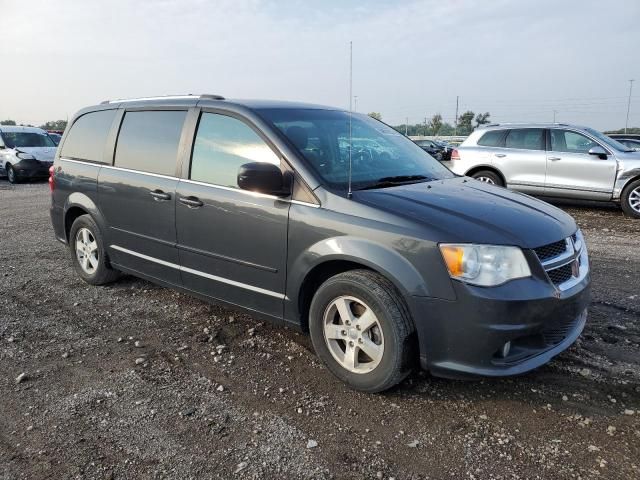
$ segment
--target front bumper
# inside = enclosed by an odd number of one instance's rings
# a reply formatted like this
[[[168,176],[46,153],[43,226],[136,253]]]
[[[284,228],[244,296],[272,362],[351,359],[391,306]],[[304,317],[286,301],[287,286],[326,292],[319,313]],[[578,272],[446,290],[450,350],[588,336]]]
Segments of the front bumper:
[[[53,162],[47,162],[35,160],[22,160],[12,165],[19,178],[45,178],[49,176],[49,169],[53,164]]]
[[[452,378],[476,376],[504,376],[521,374],[547,363],[550,359],[570,346],[581,333],[585,325],[590,295],[590,276],[586,275],[581,281],[568,290],[561,291],[534,278],[517,280],[495,288],[474,287],[457,281],[453,282],[457,300],[453,301],[422,297],[412,297],[411,304],[419,339],[421,366],[435,375]],[[510,341],[510,352],[505,357],[503,347]]]

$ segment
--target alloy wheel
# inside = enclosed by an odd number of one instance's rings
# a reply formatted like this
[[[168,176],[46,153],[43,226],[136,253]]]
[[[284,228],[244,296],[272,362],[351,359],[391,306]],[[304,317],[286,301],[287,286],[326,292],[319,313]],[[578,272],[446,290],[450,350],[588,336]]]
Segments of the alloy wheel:
[[[84,227],[78,230],[76,234],[76,241],[75,246],[76,254],[79,264],[84,272],[90,275],[94,274],[99,265],[98,245],[92,232],[88,228]]]
[[[629,206],[636,212],[640,213],[640,186],[634,189],[629,195],[628,200]]]
[[[323,331],[326,344],[333,358],[345,369],[351,372],[360,374],[370,372],[378,366],[384,354],[384,338],[381,326],[377,317],[370,307],[361,300],[351,296],[340,296],[332,301],[325,310],[323,321]]]
[[[482,182],[495,185],[495,181],[492,178],[483,176],[478,176],[480,177],[475,177],[475,179],[481,182]]]

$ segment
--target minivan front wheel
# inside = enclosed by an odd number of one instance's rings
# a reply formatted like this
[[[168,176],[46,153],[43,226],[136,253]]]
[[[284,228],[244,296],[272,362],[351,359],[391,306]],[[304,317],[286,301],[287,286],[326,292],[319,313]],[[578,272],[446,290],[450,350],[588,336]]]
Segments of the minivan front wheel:
[[[120,274],[108,265],[104,244],[101,233],[97,225],[90,215],[86,214],[80,216],[73,222],[69,236],[69,247],[74,267],[79,276],[86,282],[92,285],[101,285],[109,283],[117,279]]]
[[[354,270],[333,276],[322,284],[312,300],[309,317],[311,338],[316,353],[334,375],[356,390],[371,392],[383,391],[402,381],[410,372],[414,358],[414,327],[402,297],[388,280],[375,272],[364,270]]]
[[[640,218],[640,178],[630,183],[623,191],[621,198],[621,206],[624,212],[628,215],[635,218]]]

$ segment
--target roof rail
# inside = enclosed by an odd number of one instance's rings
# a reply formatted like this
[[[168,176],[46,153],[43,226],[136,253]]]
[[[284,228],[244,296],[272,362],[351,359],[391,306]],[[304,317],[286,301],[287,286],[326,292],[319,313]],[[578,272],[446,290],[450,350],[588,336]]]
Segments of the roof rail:
[[[108,100],[103,101],[99,104],[106,104],[119,103],[140,101],[151,100],[159,100],[182,99],[198,98],[202,99],[225,100],[223,96],[211,94],[204,94],[197,96],[190,94],[185,95],[172,95],[149,97],[143,97],[122,99]]]

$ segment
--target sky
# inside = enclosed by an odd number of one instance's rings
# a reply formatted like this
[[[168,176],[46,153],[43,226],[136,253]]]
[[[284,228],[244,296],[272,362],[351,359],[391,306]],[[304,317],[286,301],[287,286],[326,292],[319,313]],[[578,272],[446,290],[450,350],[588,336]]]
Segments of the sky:
[[[490,112],[492,122],[554,121],[562,122],[584,124],[603,130],[625,127],[630,79],[636,79],[628,126],[640,126],[640,0],[491,0],[325,1],[281,0],[0,0],[0,117],[37,125],[49,120],[69,118],[79,109],[106,99],[191,93],[215,93],[230,98],[263,98],[301,101],[349,108],[349,42],[353,41],[353,90],[359,112],[379,112],[389,124],[420,123],[437,112],[453,124],[458,96],[460,111]]]

